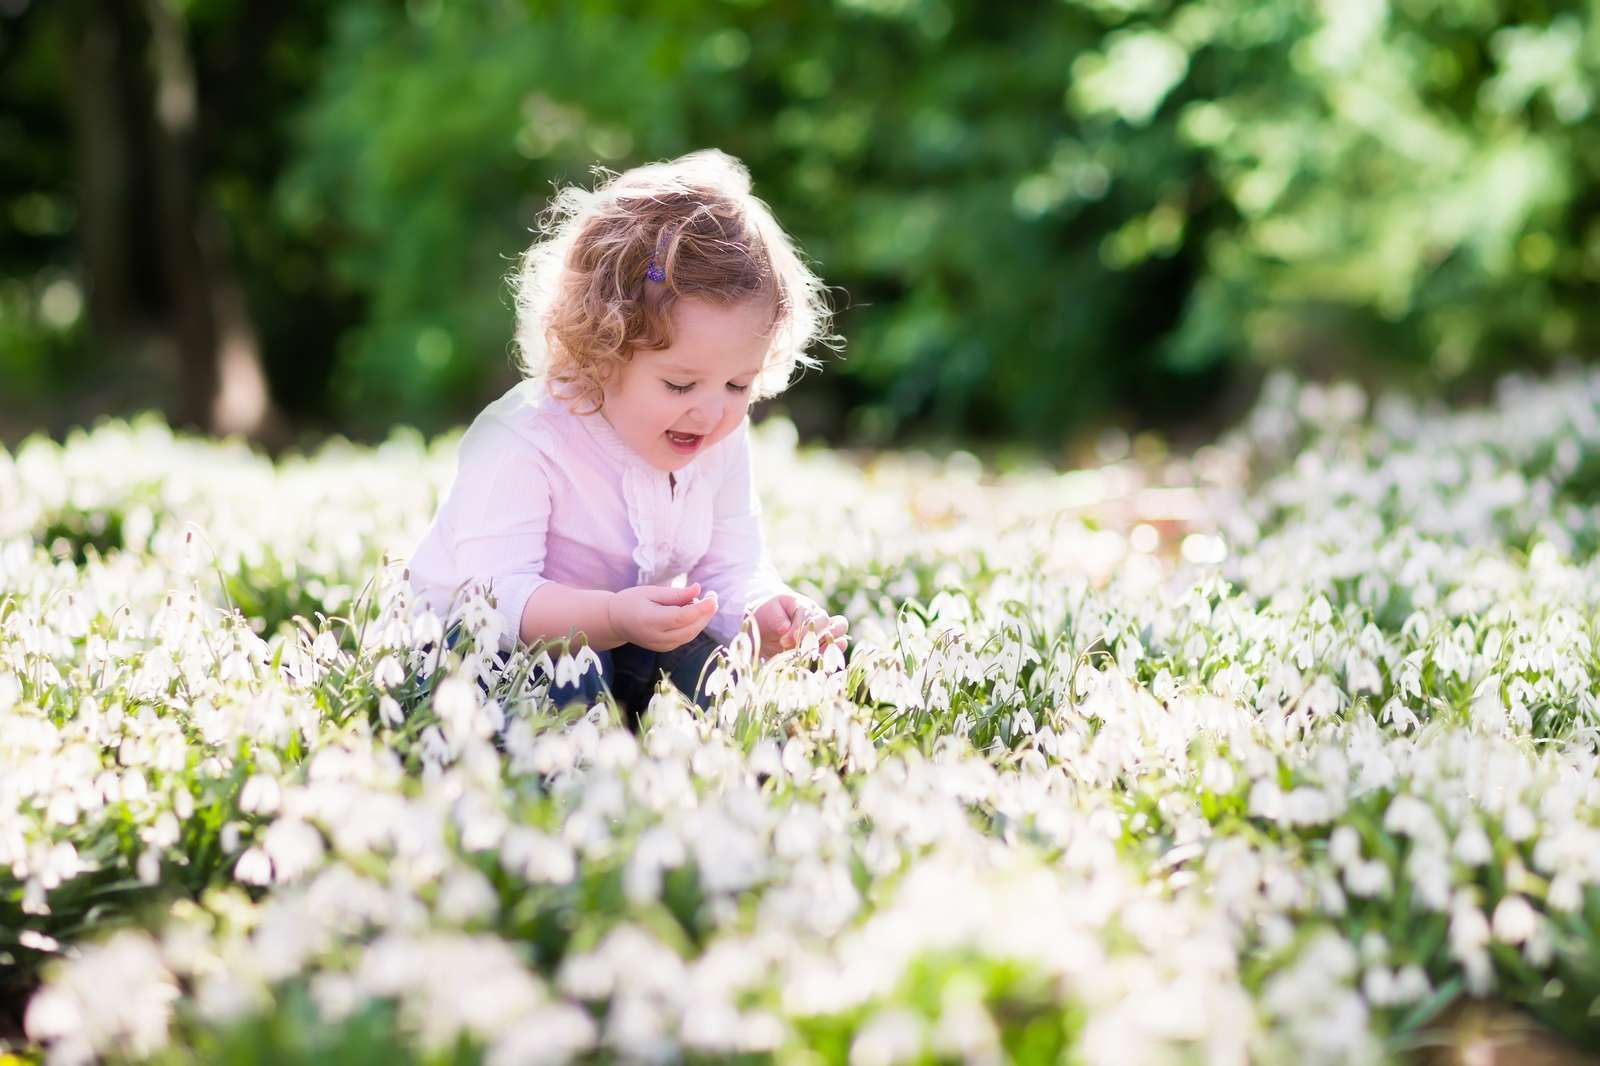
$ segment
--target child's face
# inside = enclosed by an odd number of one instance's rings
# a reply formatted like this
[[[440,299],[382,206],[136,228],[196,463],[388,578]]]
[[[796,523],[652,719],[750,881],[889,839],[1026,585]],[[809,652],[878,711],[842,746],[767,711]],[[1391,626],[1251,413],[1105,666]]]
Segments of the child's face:
[[[662,350],[638,350],[605,388],[602,414],[626,443],[658,469],[669,472],[680,469],[736,429],[745,416],[751,388],[769,350],[770,308],[757,301],[725,306],[685,297],[673,306],[673,344]],[[697,436],[692,445],[675,444],[672,434]]]

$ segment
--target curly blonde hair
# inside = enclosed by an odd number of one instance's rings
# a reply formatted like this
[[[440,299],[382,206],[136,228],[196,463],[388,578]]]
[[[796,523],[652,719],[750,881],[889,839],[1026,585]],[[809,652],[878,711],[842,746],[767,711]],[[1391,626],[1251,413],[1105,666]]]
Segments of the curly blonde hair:
[[[538,379],[600,410],[604,387],[638,349],[659,350],[671,345],[671,310],[680,298],[694,298],[729,307],[747,300],[771,302],[770,349],[751,390],[751,402],[776,395],[788,388],[796,367],[821,368],[807,350],[816,341],[835,348],[840,338],[827,332],[832,318],[825,286],[810,270],[765,203],[751,193],[750,173],[741,161],[717,149],[708,149],[616,173],[595,166],[600,183],[592,190],[571,186],[559,190],[540,218],[536,237],[510,279],[516,306],[516,365],[525,378]],[[662,282],[646,277],[652,259],[666,274]]]

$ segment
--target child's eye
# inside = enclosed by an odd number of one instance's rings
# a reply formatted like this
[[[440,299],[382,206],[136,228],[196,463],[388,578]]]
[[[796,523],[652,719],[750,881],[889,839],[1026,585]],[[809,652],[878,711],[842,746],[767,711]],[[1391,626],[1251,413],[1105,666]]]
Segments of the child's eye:
[[[751,387],[748,385],[738,385],[731,383],[727,386],[732,390],[738,393],[746,392]]]
[[[671,391],[678,393],[685,393],[689,391],[693,388],[693,384],[685,385],[679,385],[669,382],[664,382]]]

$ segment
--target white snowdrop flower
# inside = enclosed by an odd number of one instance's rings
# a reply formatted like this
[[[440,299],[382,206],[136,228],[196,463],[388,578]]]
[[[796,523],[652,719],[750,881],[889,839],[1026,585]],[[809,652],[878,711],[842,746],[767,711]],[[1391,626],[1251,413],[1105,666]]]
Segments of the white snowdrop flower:
[[[439,890],[438,909],[440,916],[448,922],[459,924],[490,919],[498,907],[498,898],[488,879],[478,870],[464,866],[456,866],[444,880]]]
[[[373,668],[372,676],[374,683],[381,688],[391,689],[405,682],[405,672],[395,655],[386,655],[377,662]]]
[[[623,879],[624,893],[632,903],[642,904],[659,899],[664,871],[682,865],[687,859],[687,851],[677,834],[666,826],[651,826],[641,834],[624,867]]]
[[[237,971],[226,969],[212,969],[200,976],[195,985],[194,1007],[201,1018],[214,1025],[224,1026],[238,1023],[266,1009],[271,1003],[270,996],[257,980],[253,980]]]
[[[500,1032],[489,1046],[486,1057],[486,1066],[520,1066],[526,1064],[563,1063],[593,1049],[598,1037],[597,1027],[587,1012],[571,1004],[557,1002],[542,1005]]]
[[[50,1046],[52,1059],[77,1062],[118,1052],[148,1058],[167,1044],[172,1005],[179,995],[177,983],[162,961],[157,945],[145,934],[122,929],[101,944],[88,946],[54,979],[32,997],[25,1012],[24,1027],[30,1039]]]
[[[1248,809],[1252,815],[1275,821],[1282,817],[1283,801],[1283,792],[1275,781],[1258,780],[1252,785],[1247,802]]]
[[[663,1004],[637,994],[623,994],[613,999],[607,1012],[603,1040],[604,1045],[616,1051],[626,1059],[644,1061],[662,1061],[672,1057],[673,1045]]]
[[[1376,695],[1382,691],[1383,683],[1377,664],[1362,654],[1353,653],[1346,659],[1346,673],[1348,689],[1353,694],[1366,692]]]
[[[280,818],[269,826],[263,838],[262,846],[271,860],[275,879],[280,882],[292,881],[321,863],[325,850],[322,836],[314,827],[297,818]]]
[[[685,1045],[694,1049],[708,1052],[733,1050],[737,1038],[739,1026],[739,1011],[729,1003],[714,1002],[701,1002],[683,1018],[679,1034]]]
[[[1448,938],[1452,955],[1466,968],[1468,983],[1482,989],[1483,971],[1489,964],[1486,948],[1491,936],[1491,926],[1480,909],[1473,902],[1464,889],[1456,898],[1451,907]]]
[[[122,775],[119,787],[119,798],[130,805],[141,803],[149,798],[149,791],[146,779],[141,770],[131,768]]]
[[[140,883],[147,886],[159,884],[161,865],[159,852],[152,848],[143,851],[136,862],[135,873]]]
[[[1320,627],[1326,626],[1332,618],[1332,608],[1325,596],[1319,595],[1311,605],[1308,614],[1308,619],[1313,626]]]
[[[926,1041],[925,1024],[919,1016],[907,1009],[889,1008],[880,1011],[867,1020],[857,1033],[851,1045],[849,1056],[850,1066],[886,1066],[915,1059],[924,1053]]]
[[[1392,882],[1388,866],[1382,860],[1355,861],[1345,870],[1345,883],[1351,893],[1364,898],[1375,898],[1386,897],[1390,894]]]
[[[1352,826],[1342,825],[1335,828],[1329,839],[1328,852],[1330,860],[1338,867],[1345,868],[1360,860],[1362,852],[1359,833]]]
[[[1392,1004],[1395,1000],[1397,983],[1394,974],[1385,966],[1379,964],[1366,969],[1362,979],[1362,993],[1374,1006],[1383,1007]]]
[[[1419,720],[1416,714],[1397,696],[1386,702],[1380,714],[1380,721],[1386,724],[1392,724],[1398,733],[1404,734],[1417,727]]]
[[[154,823],[141,829],[140,836],[144,842],[158,849],[170,848],[179,840],[181,827],[176,815],[169,811],[164,811],[157,818]]]
[[[77,821],[79,813],[79,806],[75,794],[69,791],[58,791],[52,797],[46,811],[46,820],[54,824],[63,826],[71,825]]]
[[[1218,756],[1213,756],[1205,760],[1201,771],[1200,782],[1202,789],[1220,795],[1232,793],[1236,784],[1236,773],[1233,765],[1228,759]]]
[[[246,884],[261,885],[271,884],[272,878],[272,870],[271,861],[266,851],[258,847],[251,847],[242,854],[235,866],[234,875],[236,879]]]
[[[1036,732],[1037,726],[1031,711],[1025,707],[1017,710],[1012,717],[1011,729],[1014,736],[1031,736]]]
[[[1539,921],[1537,913],[1521,895],[1507,895],[1500,900],[1493,913],[1492,930],[1495,938],[1509,944],[1521,944],[1532,936],[1538,927]]]
[[[944,1004],[931,1037],[932,1048],[936,1053],[960,1059],[969,1063],[997,1063],[1003,1061],[1000,1033],[988,1011],[979,1002],[955,1001]]]
[[[1461,827],[1456,839],[1454,850],[1455,857],[1464,864],[1471,866],[1481,866],[1493,859],[1493,850],[1491,841],[1480,825],[1475,821],[1469,821]]]
[[[504,867],[535,883],[567,884],[577,875],[577,862],[571,846],[558,838],[530,827],[518,826],[507,830],[501,843],[500,860]]]
[[[1430,851],[1416,850],[1408,858],[1406,872],[1410,879],[1413,895],[1421,905],[1436,911],[1443,911],[1449,906],[1451,885],[1448,858],[1443,852],[1435,854]]]
[[[1431,983],[1422,967],[1414,963],[1408,963],[1397,971],[1391,990],[1391,1004],[1400,1005],[1418,1002],[1432,993]]]
[[[22,692],[20,681],[16,674],[0,668],[0,713],[9,712],[20,700]]]
[[[1531,839],[1537,831],[1538,825],[1534,814],[1527,806],[1517,803],[1508,808],[1504,816],[1503,829],[1509,839],[1519,843]]]
[[[339,656],[340,650],[337,638],[330,630],[323,630],[313,639],[311,652],[314,658],[320,663],[325,664],[330,662]]]
[[[1492,683],[1495,679],[1491,677],[1486,679],[1472,699],[1469,712],[1473,720],[1489,733],[1500,733],[1506,728],[1508,712],[1501,695],[1498,683]]]
[[[748,770],[753,774],[774,777],[781,776],[783,772],[780,749],[772,738],[763,738],[754,745],[746,762]]]
[[[246,813],[269,815],[277,811],[281,801],[281,788],[276,778],[270,775],[257,773],[250,776],[241,789],[239,803],[240,810]]]
[[[308,988],[316,1004],[319,1016],[333,1023],[337,1023],[349,1017],[360,1005],[359,991],[355,981],[349,974],[325,971],[312,975]]]
[[[1367,929],[1361,937],[1358,946],[1358,950],[1361,961],[1364,965],[1371,965],[1384,961],[1388,958],[1389,948],[1387,941],[1383,934],[1375,929]]]
[[[451,723],[470,721],[476,714],[479,704],[479,691],[476,684],[461,674],[455,674],[444,679],[433,691],[433,704],[435,711],[443,721]]]
[[[459,830],[461,847],[468,852],[483,851],[498,846],[508,827],[508,820],[496,801],[484,793],[468,792],[456,802],[453,812],[455,822]],[[499,768],[497,763],[492,771],[497,775]]]
[[[379,698],[379,715],[381,723],[391,728],[397,728],[403,724],[405,716],[402,706],[392,697],[386,694]]]
[[[638,744],[631,733],[625,730],[613,729],[601,734],[597,742],[594,757],[594,764],[597,769],[611,771],[631,767],[637,761],[639,754]]]
[[[567,994],[580,1000],[599,1001],[608,998],[612,993],[615,983],[615,976],[609,959],[598,951],[570,953],[563,958],[556,978],[558,986]]]
[[[1582,881],[1570,871],[1562,871],[1552,878],[1546,896],[1546,904],[1553,910],[1569,913],[1576,911],[1582,905]]]
[[[255,676],[255,666],[248,654],[242,651],[236,651],[231,653],[224,659],[218,676],[224,682],[247,682],[253,680]]]

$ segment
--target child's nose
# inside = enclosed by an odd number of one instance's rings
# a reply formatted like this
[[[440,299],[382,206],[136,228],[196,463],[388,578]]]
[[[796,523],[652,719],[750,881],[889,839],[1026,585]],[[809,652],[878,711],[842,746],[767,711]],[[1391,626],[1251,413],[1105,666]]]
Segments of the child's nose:
[[[706,431],[719,424],[724,410],[724,403],[720,401],[706,401],[696,406],[695,411],[698,426]]]

